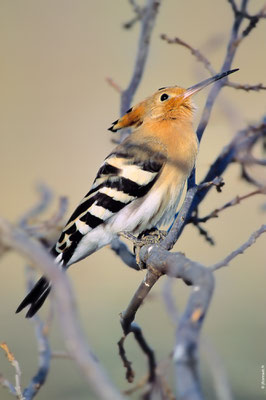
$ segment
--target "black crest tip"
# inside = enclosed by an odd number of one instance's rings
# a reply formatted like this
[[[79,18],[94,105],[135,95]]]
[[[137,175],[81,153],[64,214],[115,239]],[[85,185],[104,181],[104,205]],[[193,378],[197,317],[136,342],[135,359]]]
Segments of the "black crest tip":
[[[118,122],[119,121],[117,118],[117,120],[113,122],[111,127],[107,129],[113,132],[117,132],[117,128],[116,130],[114,127]]]
[[[117,130],[116,128],[115,130],[113,125],[109,128],[107,129],[112,132],[117,132]]]

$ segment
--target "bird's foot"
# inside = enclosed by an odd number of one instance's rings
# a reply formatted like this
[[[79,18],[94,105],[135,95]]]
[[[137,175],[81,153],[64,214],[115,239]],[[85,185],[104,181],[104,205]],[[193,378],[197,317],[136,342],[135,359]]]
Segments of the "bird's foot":
[[[145,268],[145,264],[141,261],[140,256],[140,252],[141,248],[145,245],[160,243],[166,236],[168,232],[167,231],[163,231],[156,228],[151,228],[153,229],[143,231],[143,232],[136,237],[132,234],[128,232],[120,232],[120,234],[119,235],[124,237],[129,240],[133,243],[133,250],[136,256],[136,261],[140,269],[144,269]]]

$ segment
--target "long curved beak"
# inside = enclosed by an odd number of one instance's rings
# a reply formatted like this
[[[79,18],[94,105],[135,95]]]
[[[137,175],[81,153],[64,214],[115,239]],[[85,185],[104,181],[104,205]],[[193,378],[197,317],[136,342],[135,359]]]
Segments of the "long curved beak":
[[[216,75],[197,84],[187,89],[184,94],[183,97],[186,98],[191,96],[198,92],[207,86],[239,70],[240,69],[234,69]]]

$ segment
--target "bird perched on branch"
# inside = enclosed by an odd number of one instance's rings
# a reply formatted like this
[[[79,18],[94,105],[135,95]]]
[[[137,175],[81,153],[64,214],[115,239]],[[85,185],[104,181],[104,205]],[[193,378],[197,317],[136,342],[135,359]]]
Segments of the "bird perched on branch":
[[[128,110],[126,114],[112,124],[109,130],[115,132],[126,127],[130,127],[134,130],[103,162],[89,192],[85,196],[68,221],[58,241],[51,251],[56,263],[65,268],[91,254],[109,243],[121,232],[128,232],[134,235],[169,222],[173,220],[184,185],[194,166],[198,150],[198,141],[192,125],[194,108],[190,97],[210,84],[237,70],[232,70],[215,76],[187,89],[181,88],[177,86],[161,88],[148,98]],[[17,313],[30,304],[26,317],[31,317],[40,309],[52,287],[45,277],[42,277],[18,307]]]

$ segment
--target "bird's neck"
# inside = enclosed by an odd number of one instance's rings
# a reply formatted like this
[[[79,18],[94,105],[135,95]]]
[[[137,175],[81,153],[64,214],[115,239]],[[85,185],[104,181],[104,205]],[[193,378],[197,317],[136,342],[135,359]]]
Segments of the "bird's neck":
[[[162,119],[158,120],[153,120],[145,121],[140,128],[133,132],[131,137],[133,141],[136,138],[140,142],[147,144],[150,143],[152,147],[166,156],[168,160],[177,161],[186,164],[188,169],[189,170],[193,168],[196,158],[198,150],[198,140],[193,128],[191,121],[183,121],[172,119]]]

